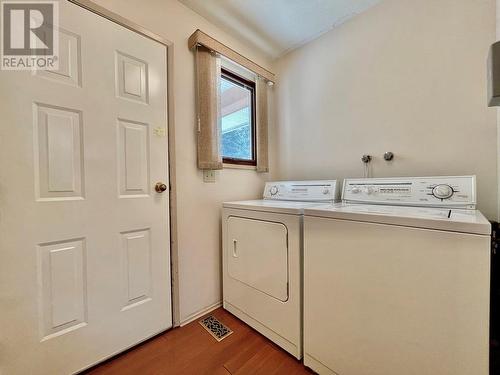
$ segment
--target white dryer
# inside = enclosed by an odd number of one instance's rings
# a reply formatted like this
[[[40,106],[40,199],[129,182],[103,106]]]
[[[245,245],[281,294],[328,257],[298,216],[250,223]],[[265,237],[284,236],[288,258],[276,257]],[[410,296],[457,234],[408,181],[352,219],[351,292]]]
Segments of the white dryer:
[[[336,180],[326,181],[291,181],[266,183],[262,200],[227,202],[223,204],[222,224],[223,232],[223,307],[299,359],[302,357],[302,268],[303,246],[303,212],[304,208],[335,200],[338,192]]]
[[[321,374],[392,375],[421,374],[458,375],[488,375],[489,344],[490,223],[476,209],[475,176],[459,177],[391,178],[377,179],[347,179],[344,183],[341,204],[320,206],[305,209],[304,228],[304,364]]]

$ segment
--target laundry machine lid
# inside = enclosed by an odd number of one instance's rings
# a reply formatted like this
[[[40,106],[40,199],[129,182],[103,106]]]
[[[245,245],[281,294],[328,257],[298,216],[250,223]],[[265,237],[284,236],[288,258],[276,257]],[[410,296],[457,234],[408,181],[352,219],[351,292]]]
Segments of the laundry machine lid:
[[[248,210],[278,213],[282,213],[299,215],[303,214],[305,208],[313,207],[325,203],[317,202],[308,202],[286,201],[279,201],[263,199],[261,200],[235,201],[236,202],[224,202],[223,205],[224,208],[228,208]]]
[[[304,215],[309,216],[331,218],[355,221],[378,223],[421,228],[441,230],[475,234],[487,235],[491,235],[491,224],[478,210],[468,209],[454,209],[419,207],[398,206],[343,203],[338,204],[320,205],[304,209]]]
[[[308,180],[306,181],[283,181],[267,182],[264,189],[263,196],[264,199],[256,200],[236,201],[223,203],[223,208],[232,208],[268,212],[294,214],[299,215],[303,214],[304,208],[311,207],[323,203],[331,203],[335,202],[338,196],[338,185],[336,180]]]

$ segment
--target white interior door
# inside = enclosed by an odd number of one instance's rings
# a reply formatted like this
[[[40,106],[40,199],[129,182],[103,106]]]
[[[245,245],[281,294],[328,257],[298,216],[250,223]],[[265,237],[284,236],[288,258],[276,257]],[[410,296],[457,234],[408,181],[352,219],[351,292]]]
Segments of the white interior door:
[[[155,193],[155,182],[168,183],[168,166],[166,96],[166,47],[66,1],[60,1],[60,70],[55,72],[0,71],[0,106],[2,115],[0,136],[0,374],[67,374],[89,366],[172,326],[170,276],[168,193]]]

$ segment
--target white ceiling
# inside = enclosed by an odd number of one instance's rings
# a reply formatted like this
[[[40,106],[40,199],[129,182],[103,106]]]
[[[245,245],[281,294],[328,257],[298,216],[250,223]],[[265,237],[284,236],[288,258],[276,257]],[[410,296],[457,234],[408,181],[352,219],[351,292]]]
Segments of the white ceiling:
[[[381,0],[179,0],[179,1],[224,30],[257,48],[272,58],[278,57],[312,40],[372,6]]]

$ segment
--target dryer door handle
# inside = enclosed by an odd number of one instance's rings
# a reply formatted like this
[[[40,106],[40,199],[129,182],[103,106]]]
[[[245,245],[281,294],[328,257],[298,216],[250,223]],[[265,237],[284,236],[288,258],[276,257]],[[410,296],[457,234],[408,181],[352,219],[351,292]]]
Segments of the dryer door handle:
[[[235,239],[232,240],[233,244],[233,257],[237,258],[238,257],[237,248],[237,240]]]

